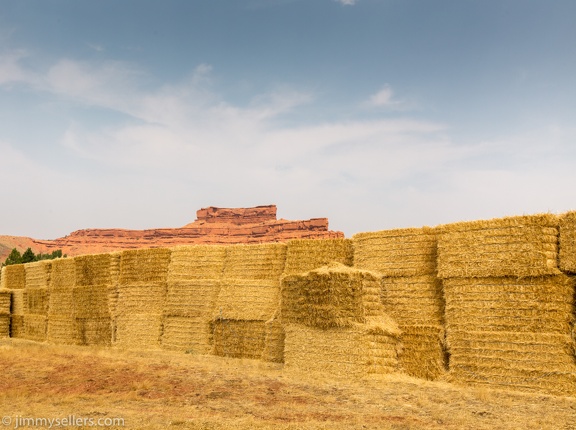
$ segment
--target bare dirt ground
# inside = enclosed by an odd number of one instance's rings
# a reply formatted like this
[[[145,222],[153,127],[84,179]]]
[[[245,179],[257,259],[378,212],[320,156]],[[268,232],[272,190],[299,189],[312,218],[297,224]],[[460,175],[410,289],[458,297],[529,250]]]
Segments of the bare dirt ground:
[[[246,360],[196,356],[164,351],[122,351],[111,349],[48,345],[16,339],[2,339],[0,343],[0,428],[49,428],[49,423],[40,421],[40,425],[24,425],[29,418],[60,419],[64,418],[101,420],[105,425],[115,418],[124,419],[124,426],[70,426],[66,428],[192,429],[508,429],[576,429],[576,397],[569,398],[460,387],[442,382],[429,382],[398,375],[358,380],[337,380],[285,371],[281,366]]]

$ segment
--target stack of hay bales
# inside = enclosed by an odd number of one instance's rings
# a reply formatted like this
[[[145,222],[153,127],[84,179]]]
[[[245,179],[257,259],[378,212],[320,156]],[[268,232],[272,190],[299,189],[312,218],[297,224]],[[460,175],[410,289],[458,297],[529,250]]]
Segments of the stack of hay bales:
[[[576,211],[572,211],[564,214],[560,218],[560,230],[559,257],[560,269],[565,272],[573,274],[576,274]]]
[[[37,341],[45,341],[47,334],[47,320],[49,300],[49,290],[51,269],[52,261],[44,261],[46,260],[25,264],[25,280],[26,278],[25,291],[24,328],[24,338]]]
[[[211,352],[212,342],[211,321],[213,317],[215,304],[220,288],[220,282],[227,250],[224,246],[210,245],[196,245],[194,246],[183,246],[172,248],[171,260],[168,271],[167,286],[167,296],[164,311],[164,326],[162,338],[162,348],[190,352],[201,354],[207,354]]]
[[[15,265],[10,265],[2,268],[1,283],[1,289],[10,291],[11,295],[10,324],[10,336],[15,338],[24,337],[24,322],[25,300],[25,288],[26,282],[25,271],[25,267],[22,263]]]
[[[48,316],[47,339],[48,342],[58,344],[76,344],[80,343],[75,320],[73,293],[76,279],[75,270],[75,262],[73,258],[65,258],[63,259],[57,259],[52,262],[52,267],[49,298]]]
[[[0,289],[0,337],[10,337],[10,319],[11,297],[11,291],[7,289]]]
[[[282,280],[281,316],[285,329],[285,343],[284,358],[287,367],[304,371],[324,372],[337,375],[358,376],[370,373],[388,373],[398,370],[398,346],[400,330],[394,321],[385,314],[379,298],[380,288],[379,276],[367,271],[355,269],[339,264],[334,264],[301,274],[284,276]]]
[[[412,376],[432,380],[436,379],[446,372],[447,362],[444,341],[444,301],[441,283],[436,275],[436,260],[437,234],[433,228],[418,228],[400,229],[356,234],[353,238],[354,248],[354,267],[373,271],[381,275],[381,299],[385,310],[398,324],[402,332],[403,349],[399,359],[402,370]]]
[[[116,330],[114,346],[124,348],[133,348],[152,349],[159,348],[163,329],[162,320],[166,297],[168,268],[170,261],[170,249],[163,248],[122,251],[120,262],[120,271],[118,285],[118,298],[116,306],[115,324]]]
[[[227,247],[221,285],[214,310],[213,331],[213,354],[224,356],[265,359],[267,322],[273,318],[279,307],[280,293],[280,278],[284,269],[286,254],[286,244],[273,243],[271,244],[245,245],[235,245]]]
[[[114,285],[111,274],[112,254],[99,254],[74,257],[75,267],[75,285],[72,291],[72,298],[74,306],[74,317],[79,343],[83,345],[98,345],[107,346],[111,344],[112,335],[109,299],[110,292]]]
[[[325,266],[331,263],[340,263],[349,266],[353,264],[353,250],[352,241],[348,239],[296,239],[287,242],[286,262],[282,276],[287,276],[306,273],[311,270]],[[280,362],[284,362],[284,351],[285,333],[280,312],[277,312],[265,325],[265,348],[263,356],[264,361]]]
[[[116,322],[118,298],[118,288],[120,272],[121,252],[110,252],[110,283],[108,289],[108,302],[110,318],[111,336],[111,342],[114,343],[116,339]]]
[[[545,214],[452,224],[441,227],[438,248],[438,271],[443,283],[446,305],[447,340],[450,352],[450,379],[457,382],[537,392],[543,391],[555,394],[572,395],[576,394],[576,363],[574,358],[571,331],[574,315],[574,280],[560,272],[557,264],[559,218],[553,215]]]

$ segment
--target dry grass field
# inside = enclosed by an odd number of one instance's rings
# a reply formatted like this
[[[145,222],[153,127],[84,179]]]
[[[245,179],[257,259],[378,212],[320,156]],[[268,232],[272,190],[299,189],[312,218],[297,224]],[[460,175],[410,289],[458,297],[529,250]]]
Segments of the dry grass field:
[[[576,398],[568,398],[459,387],[442,382],[428,382],[399,375],[395,375],[359,380],[337,380],[281,371],[280,366],[251,360],[200,356],[164,351],[122,351],[104,348],[48,345],[19,339],[2,339],[0,343],[0,414],[13,420],[6,428],[14,428],[22,417],[55,419],[71,416],[83,418],[124,418],[124,427],[105,427],[139,429],[392,429],[576,429]],[[17,428],[43,428],[25,426]]]

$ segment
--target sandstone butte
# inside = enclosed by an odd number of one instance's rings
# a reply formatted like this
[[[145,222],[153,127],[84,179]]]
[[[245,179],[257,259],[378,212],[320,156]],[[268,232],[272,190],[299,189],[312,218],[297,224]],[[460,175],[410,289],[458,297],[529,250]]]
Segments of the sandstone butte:
[[[0,236],[0,261],[4,261],[13,247],[21,252],[30,247],[36,253],[45,253],[60,249],[69,256],[100,253],[129,249],[163,247],[191,244],[225,244],[277,242],[303,238],[309,239],[344,238],[344,233],[328,230],[328,218],[316,218],[299,221],[291,221],[277,218],[275,205],[247,208],[224,208],[210,207],[197,210],[197,220],[179,228],[164,228],[141,230],[111,229],[86,229],[75,231],[64,237],[53,240],[40,240],[26,237],[8,236]]]

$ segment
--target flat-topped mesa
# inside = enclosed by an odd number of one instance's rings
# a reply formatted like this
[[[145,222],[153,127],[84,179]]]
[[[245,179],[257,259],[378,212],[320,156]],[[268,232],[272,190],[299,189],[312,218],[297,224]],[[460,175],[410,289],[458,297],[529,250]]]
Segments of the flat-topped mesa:
[[[293,239],[317,239],[344,238],[343,232],[328,230],[328,218],[317,218],[294,221],[276,218],[276,205],[268,205],[249,208],[224,208],[210,207],[197,210],[197,220],[180,228],[162,228],[142,230],[110,229],[86,229],[75,231],[64,237],[53,240],[39,240],[28,238],[25,244],[36,252],[50,252],[57,249],[70,256],[108,252],[127,249],[169,247],[178,245],[201,244],[224,244],[281,242]],[[5,242],[7,246],[0,248],[2,260],[6,258],[12,247],[17,246],[22,253],[26,248],[16,238],[6,236],[4,241],[0,239],[0,245]]]
[[[269,221],[276,221],[276,216],[277,210],[276,205],[269,205],[267,206],[259,206],[251,208],[223,208],[213,207],[203,208],[197,211],[197,219],[194,223],[186,225],[185,227],[191,226],[196,223],[200,222],[213,223],[228,223],[240,225],[261,223]]]

